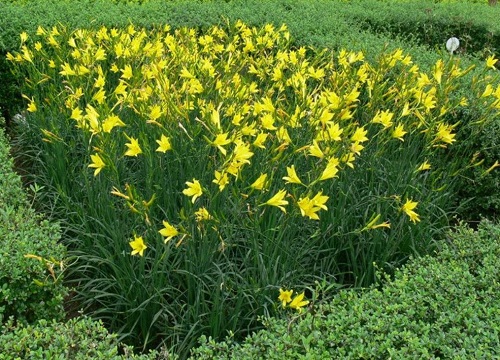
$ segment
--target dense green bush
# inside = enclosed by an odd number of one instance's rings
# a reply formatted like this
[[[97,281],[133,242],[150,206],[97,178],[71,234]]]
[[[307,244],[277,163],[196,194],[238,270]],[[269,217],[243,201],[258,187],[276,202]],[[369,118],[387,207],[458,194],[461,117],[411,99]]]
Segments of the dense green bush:
[[[476,232],[462,226],[454,233],[450,233],[451,242],[434,257],[426,257],[413,260],[396,273],[395,277],[380,288],[373,288],[365,292],[343,291],[330,302],[320,302],[311,305],[307,312],[286,318],[266,320],[267,330],[253,334],[240,344],[234,342],[229,338],[220,344],[202,337],[202,346],[192,352],[192,359],[339,359],[436,358],[459,359],[498,358],[500,354],[500,293],[498,289],[500,278],[500,227],[484,221]]]
[[[462,2],[458,3],[437,3],[433,1],[403,1],[353,0],[343,10],[343,15],[350,20],[357,26],[367,31],[386,34],[392,37],[403,36],[413,42],[433,48],[442,46],[450,37],[454,36],[460,39],[461,45],[458,52],[463,53],[471,53],[483,56],[493,53],[500,54],[500,24],[497,20],[500,16],[500,7],[491,7],[484,4]]]
[[[60,235],[58,226],[37,216],[29,205],[21,186],[21,181],[18,175],[13,172],[12,165],[12,160],[9,156],[9,147],[3,133],[0,128],[0,324],[12,316],[16,322],[29,323],[42,318],[50,318],[59,319],[63,317],[62,301],[66,291],[61,282],[62,266],[61,260],[64,256],[64,249],[58,242]],[[25,255],[34,255],[26,258]]]
[[[155,359],[157,354],[153,353],[145,355],[135,355],[131,348],[121,345],[115,335],[110,335],[100,322],[94,321],[89,318],[84,317],[72,319],[65,323],[53,321],[41,320],[36,324],[24,326],[15,326],[9,321],[0,331],[0,360],[29,359],[35,360],[58,359],[79,360],[98,359],[102,360],[137,359]]]

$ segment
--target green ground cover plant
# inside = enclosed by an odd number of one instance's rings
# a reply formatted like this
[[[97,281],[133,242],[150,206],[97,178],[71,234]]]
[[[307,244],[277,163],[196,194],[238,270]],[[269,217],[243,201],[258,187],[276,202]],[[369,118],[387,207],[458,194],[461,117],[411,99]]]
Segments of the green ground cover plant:
[[[413,259],[380,287],[373,287],[365,292],[343,291],[331,300],[318,302],[309,306],[308,310],[297,315],[289,315],[264,321],[267,329],[254,334],[241,343],[236,343],[229,337],[223,343],[204,338],[201,346],[192,352],[192,359],[297,359],[331,359],[444,358],[464,359],[479,358],[497,358],[500,354],[500,299],[498,289],[498,282],[500,278],[500,226],[483,221],[476,232],[462,225],[449,235],[451,241],[434,256]]]
[[[291,288],[311,294],[319,280],[342,286],[371,284],[375,278],[374,262],[388,272],[402,264],[412,255],[430,252],[448,222],[457,175],[463,172],[463,158],[478,165],[469,148],[461,148],[461,158],[442,163],[442,159],[457,145],[456,131],[462,111],[482,107],[478,117],[461,127],[473,137],[498,116],[500,93],[490,59],[480,71],[484,74],[470,82],[468,97],[455,90],[473,68],[463,68],[455,57],[438,60],[429,71],[422,71],[403,50],[385,51],[371,61],[360,51],[332,51],[292,46],[286,26],[249,27],[241,21],[224,26],[209,27],[202,32],[188,28],[172,30],[167,26],[144,29],[131,24],[124,28],[72,29],[60,25],[21,34],[20,50],[6,54],[20,78],[26,78],[23,95],[27,102],[27,120],[18,124],[19,149],[32,161],[34,179],[46,189],[45,198],[56,217],[66,219],[64,242],[75,259],[68,276],[77,291],[78,303],[120,334],[120,338],[144,347],[159,346],[162,341],[185,356],[201,333],[220,338],[231,330],[240,338],[256,328],[258,315],[273,315],[278,309],[275,299],[280,288]]]
[[[116,336],[109,334],[105,327],[99,322],[86,317],[74,318],[64,322],[41,320],[36,323],[22,326],[13,326],[11,322],[5,323],[0,332],[0,349],[1,347],[0,359],[4,360],[25,359],[41,360],[52,359],[67,359],[78,360],[99,359],[106,360],[143,359],[157,359],[158,354],[153,352],[142,355],[136,355],[131,348],[119,343]],[[167,354],[162,357],[168,359]]]

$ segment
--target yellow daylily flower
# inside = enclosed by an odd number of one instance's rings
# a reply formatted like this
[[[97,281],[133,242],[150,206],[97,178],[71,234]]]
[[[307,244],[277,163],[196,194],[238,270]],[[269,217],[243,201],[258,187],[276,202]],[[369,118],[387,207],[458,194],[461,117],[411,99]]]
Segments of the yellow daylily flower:
[[[267,130],[275,130],[278,128],[274,126],[274,118],[272,114],[266,113],[268,114],[263,115],[260,120],[263,128]]]
[[[146,243],[145,245],[142,235],[141,237],[134,236],[134,240],[129,242],[130,247],[131,245],[132,250],[131,255],[135,255],[138,254],[141,256],[143,256],[144,250],[147,249]]]
[[[321,194],[323,192],[319,192],[316,196],[311,199],[309,197],[301,198],[297,203],[300,209],[302,216],[306,216],[313,220],[319,220],[319,217],[317,213],[320,209],[327,210],[327,208],[325,204],[329,197]]]
[[[155,121],[162,116],[162,111],[161,106],[157,105],[153,105],[155,106],[152,106],[149,115],[149,120],[151,121]]]
[[[168,137],[162,134],[160,140],[156,140],[159,146],[156,150],[157,152],[161,152],[165,153],[167,151],[172,149],[172,147],[170,141]]]
[[[198,180],[194,179],[193,178],[193,182],[186,181],[186,185],[189,187],[183,190],[183,194],[187,196],[192,196],[192,203],[194,203],[198,197],[200,197],[203,193],[201,185]]]
[[[442,60],[440,58],[436,63],[433,70],[433,76],[437,83],[440,84],[441,84],[442,77],[443,73],[443,69],[444,65]]]
[[[142,149],[140,147],[137,139],[133,138],[127,138],[131,141],[130,142],[125,144],[128,148],[124,155],[127,156],[137,156],[137,155],[142,153]]]
[[[104,120],[102,124],[102,128],[104,132],[110,133],[113,128],[117,126],[122,127],[126,126],[125,125],[125,124],[118,116],[114,115],[110,115]],[[78,116],[78,112],[75,112],[74,116]],[[74,110],[78,110],[80,109],[76,109]],[[73,114],[72,112],[72,116],[73,118]]]
[[[218,110],[219,109],[214,109],[211,114],[210,119],[213,124],[214,124],[219,130],[221,126],[220,123],[220,114]]]
[[[72,109],[72,112],[70,118],[75,120],[79,121],[83,118],[83,114],[81,110],[77,107],[77,108]]]
[[[345,155],[341,158],[342,162],[343,162],[348,166],[353,169],[354,167],[355,154],[351,152]]]
[[[213,219],[213,218],[210,214],[206,208],[203,207],[196,211],[195,214],[196,221],[200,222],[201,221]]]
[[[287,184],[288,183],[303,184],[296,173],[294,164],[290,167],[287,167],[287,172],[288,176],[283,177],[283,180],[285,180]]]
[[[441,141],[448,144],[451,144],[457,140],[455,138],[456,134],[452,134],[451,131],[453,128],[452,126],[445,124],[439,124],[437,133],[436,134],[436,139],[437,141]]]
[[[99,88],[103,88],[105,84],[105,78],[101,73],[95,81],[94,86],[94,87]]]
[[[384,128],[385,129],[389,127],[393,124],[392,119],[394,115],[393,113],[388,110],[384,111],[378,111],[372,120],[373,123],[377,123],[381,124]]]
[[[490,96],[493,92],[493,88],[491,84],[487,84],[484,91],[481,96],[482,97],[486,97]]]
[[[45,29],[43,27],[39,26],[37,28],[36,35],[41,36],[41,35],[45,35],[46,33]]]
[[[320,190],[312,199],[312,203],[313,201],[314,206],[318,207],[324,210],[328,210],[328,209],[325,204],[329,197],[325,195],[322,195],[322,193]]]
[[[244,143],[242,142],[238,142],[235,147],[233,151],[234,156],[233,161],[250,164],[249,158],[250,159],[254,154],[254,153],[250,151],[250,147]]]
[[[291,139],[286,128],[287,127],[281,126],[276,132],[276,138],[283,144],[280,146],[285,146],[291,143],[292,140]]]
[[[319,220],[319,218],[318,214],[316,214],[320,209],[319,207],[315,207],[313,201],[308,197],[304,197],[306,198],[301,198],[297,203],[300,209],[302,216],[306,216],[313,220]]]
[[[358,127],[353,135],[352,134],[351,140],[352,142],[356,142],[360,143],[363,142],[368,141],[368,138],[366,136],[367,132],[368,131],[363,128],[365,127]]]
[[[409,108],[409,104],[410,103],[406,102],[403,107],[402,114],[401,112],[401,117],[404,117],[410,114],[411,112]]]
[[[343,131],[337,123],[333,123],[328,126],[328,135],[330,140],[339,141],[341,141],[341,137],[340,136],[343,132]]]
[[[286,214],[286,210],[284,206],[288,204],[288,201],[283,199],[287,196],[287,194],[286,190],[281,190],[276,193],[276,194],[263,204],[264,205],[268,205],[277,207]]]
[[[404,128],[403,124],[398,124],[392,133],[392,137],[398,139],[402,141],[404,141],[403,136],[407,133],[404,129]]]
[[[95,176],[97,176],[101,170],[105,167],[105,164],[99,154],[94,154],[96,155],[91,155],[91,157],[92,163],[87,166],[90,168],[95,168],[94,175]]]
[[[76,75],[76,72],[72,69],[70,64],[66,62],[62,65],[61,66],[62,70],[59,73],[62,75],[68,76],[72,76]]]
[[[133,77],[133,72],[131,66],[127,64],[124,68],[120,70],[122,72],[122,76],[121,77],[127,80]]]
[[[257,190],[261,190],[264,188],[267,178],[267,174],[262,174],[249,186],[252,188]]]
[[[266,140],[268,136],[268,134],[266,133],[261,133],[263,132],[259,133],[253,143],[253,145],[260,148],[265,149],[264,143]]]
[[[353,142],[350,149],[352,153],[359,155],[360,155],[361,150],[365,149],[363,148],[365,147],[358,142]]]
[[[324,156],[324,154],[318,144],[316,140],[314,140],[312,145],[309,146],[309,154],[316,157],[321,158],[325,157]]]
[[[222,147],[231,143],[231,140],[227,138],[229,134],[227,133],[221,133],[223,134],[218,134],[215,139],[212,143],[212,145],[216,146],[221,152],[225,156],[227,152],[225,148]]]
[[[166,243],[174,237],[178,235],[179,233],[177,229],[166,221],[162,221],[164,228],[158,231],[165,238],[164,242]]]
[[[289,305],[290,308],[298,310],[300,312],[301,312],[303,307],[309,304],[309,301],[305,300],[303,300],[304,296],[304,292],[302,292],[302,293],[298,295],[293,299]]]
[[[427,161],[423,161],[425,162],[421,164],[417,169],[417,171],[423,171],[431,169],[431,163],[430,165]]]
[[[418,204],[418,202],[415,202],[409,199],[407,199],[405,203],[402,207],[402,211],[406,213],[409,217],[412,222],[415,223],[420,221],[419,215],[415,212],[413,211],[416,207]]]
[[[321,181],[332,178],[336,177],[336,175],[338,172],[338,166],[340,162],[338,158],[333,157],[329,160],[327,165],[319,179]]]
[[[498,61],[498,58],[497,60],[493,54],[486,59],[486,65],[488,68],[495,69],[495,66]]]
[[[283,290],[281,287],[279,290],[280,294],[278,298],[278,300],[282,302],[282,306],[285,307],[287,303],[291,302],[292,300],[292,298],[293,290]]]
[[[32,112],[32,113],[37,111],[37,107],[35,102],[33,101],[35,100],[31,100],[29,104],[28,103],[27,111]]]
[[[218,185],[219,187],[219,191],[222,191],[229,182],[229,179],[227,173],[222,173],[218,171],[215,171],[215,178],[212,182]]]

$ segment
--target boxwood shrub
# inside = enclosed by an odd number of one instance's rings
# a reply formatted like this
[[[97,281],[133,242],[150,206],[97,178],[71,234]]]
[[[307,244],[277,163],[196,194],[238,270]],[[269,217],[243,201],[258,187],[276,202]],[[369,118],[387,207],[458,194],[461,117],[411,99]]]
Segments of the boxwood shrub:
[[[39,360],[56,359],[87,360],[92,359],[108,360],[131,359],[155,359],[157,353],[151,353],[143,355],[135,355],[131,348],[120,344],[115,335],[108,333],[101,323],[86,317],[74,318],[64,323],[54,321],[40,320],[37,324],[24,326],[13,326],[11,322],[7,323],[0,332],[0,360],[23,359]]]
[[[483,221],[476,232],[462,225],[454,233],[450,233],[450,240],[436,256],[414,259],[396,273],[395,278],[378,287],[373,287],[366,291],[341,291],[332,301],[314,304],[306,312],[280,319],[270,319],[265,322],[267,329],[251,335],[242,343],[234,343],[229,336],[223,343],[202,337],[200,347],[192,351],[192,359],[343,359],[415,359],[419,358],[434,359],[441,358],[452,359],[491,359],[500,357],[500,293],[498,289],[500,278],[500,226]]]
[[[352,21],[357,26],[368,31],[387,34],[392,37],[401,36],[408,38],[413,42],[433,48],[439,44],[444,44],[449,37],[454,36],[460,39],[461,45],[458,51],[476,54],[480,56],[488,55],[492,53],[500,54],[500,24],[498,20],[500,13],[500,7],[488,6],[486,0],[482,3],[463,2],[451,3],[441,3],[434,1],[391,1],[369,0],[355,0],[348,3],[343,10],[344,16]]]

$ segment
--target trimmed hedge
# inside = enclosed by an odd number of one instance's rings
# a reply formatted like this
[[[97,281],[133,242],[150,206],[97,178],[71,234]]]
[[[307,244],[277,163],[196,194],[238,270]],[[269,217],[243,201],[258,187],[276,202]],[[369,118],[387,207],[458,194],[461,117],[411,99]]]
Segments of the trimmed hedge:
[[[69,320],[66,324],[54,321],[41,320],[35,325],[31,325],[14,328],[10,322],[0,331],[0,360],[21,359],[43,360],[50,359],[60,359],[83,360],[93,359],[108,360],[131,359],[156,359],[156,353],[150,353],[146,355],[134,355],[132,348],[120,344],[115,335],[109,334],[100,322],[94,321],[89,318],[83,317]]]
[[[495,52],[500,57],[500,6],[494,7],[488,6],[486,1],[481,4],[468,2],[452,3],[441,3],[433,1],[390,1],[386,2],[378,0],[352,0],[343,11],[344,15],[360,28],[367,31],[386,34],[393,37],[398,36],[405,36],[415,43],[433,48],[446,42],[449,37],[456,36],[461,42],[459,53],[467,52],[482,56]]]
[[[60,266],[65,254],[65,248],[58,243],[60,232],[58,225],[47,221],[35,214],[34,210],[29,206],[26,196],[23,190],[20,177],[13,172],[13,162],[9,155],[9,147],[3,131],[0,126],[0,324],[12,317],[18,323],[30,323],[43,318],[59,319],[64,318],[63,301],[66,291],[62,284],[62,270]],[[24,255],[34,255],[28,258]],[[4,118],[0,118],[1,124]]]
[[[200,347],[192,351],[192,359],[339,359],[381,359],[446,358],[461,359],[498,358],[500,354],[500,292],[498,288],[500,280],[500,226],[482,221],[477,232],[461,225],[455,233],[450,233],[451,241],[434,257],[425,257],[413,260],[397,272],[394,279],[387,282],[380,288],[372,288],[366,292],[342,291],[331,302],[314,304],[308,311],[293,317],[284,319],[271,319],[266,321],[266,330],[255,333],[240,344],[233,342],[231,338],[219,343],[202,338]]]

